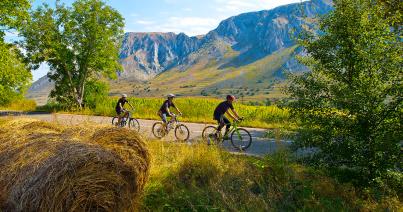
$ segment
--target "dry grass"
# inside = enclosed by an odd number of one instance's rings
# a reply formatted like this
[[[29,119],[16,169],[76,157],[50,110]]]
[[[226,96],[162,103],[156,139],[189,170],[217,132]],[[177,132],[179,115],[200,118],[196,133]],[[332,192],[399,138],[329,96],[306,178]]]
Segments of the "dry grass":
[[[108,211],[132,211],[137,209],[139,198],[148,177],[149,167],[149,154],[141,137],[137,134],[123,129],[83,126],[72,127],[68,128],[53,124],[28,119],[10,120],[2,119],[0,123],[0,189],[0,210],[9,211],[91,211],[95,210]]]

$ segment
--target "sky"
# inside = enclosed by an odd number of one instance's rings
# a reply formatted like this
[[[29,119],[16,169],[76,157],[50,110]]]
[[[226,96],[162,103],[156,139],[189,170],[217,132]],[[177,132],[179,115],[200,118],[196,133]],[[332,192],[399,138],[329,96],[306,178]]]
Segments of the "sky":
[[[271,9],[281,5],[301,2],[301,0],[105,0],[106,3],[120,12],[125,19],[125,32],[173,32],[178,33],[183,32],[190,36],[206,34],[211,30],[215,29],[221,21],[232,16],[247,12],[265,10]],[[32,72],[34,81],[45,75],[49,69],[46,65],[42,65],[39,69]],[[51,5],[55,5],[56,0],[33,0],[33,9],[44,3]],[[8,33],[6,37],[9,42],[17,39],[15,34]],[[75,0],[60,0],[69,6]]]

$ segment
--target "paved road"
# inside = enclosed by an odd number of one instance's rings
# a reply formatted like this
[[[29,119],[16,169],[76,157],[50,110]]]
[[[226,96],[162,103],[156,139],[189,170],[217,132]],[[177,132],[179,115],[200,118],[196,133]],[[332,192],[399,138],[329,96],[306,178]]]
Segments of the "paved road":
[[[280,146],[288,146],[290,142],[288,141],[277,141],[270,139],[265,138],[265,134],[266,130],[258,128],[245,128],[250,132],[252,136],[253,141],[251,147],[244,152],[239,152],[232,147],[229,141],[224,141],[223,148],[231,152],[235,153],[251,155],[257,156],[261,156],[275,152]],[[109,125],[111,124],[111,117],[95,116],[76,115],[64,114],[47,114],[45,113],[41,114],[39,113],[27,114],[9,113],[14,117],[21,117],[30,118],[67,125],[74,125],[84,123],[93,123]],[[190,137],[189,144],[197,142],[201,142],[201,136],[202,130],[210,124],[189,123],[185,122],[183,124],[187,125],[190,131]],[[151,131],[152,125],[157,121],[153,120],[145,120],[141,119],[139,120],[141,128],[140,131],[149,138],[153,138]],[[169,135],[162,140],[169,141],[175,140],[172,130]]]

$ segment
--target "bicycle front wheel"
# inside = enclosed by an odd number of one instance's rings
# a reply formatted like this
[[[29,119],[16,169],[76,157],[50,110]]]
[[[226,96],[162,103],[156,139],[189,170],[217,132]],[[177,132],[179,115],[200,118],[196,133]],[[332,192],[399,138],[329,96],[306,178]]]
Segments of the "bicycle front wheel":
[[[161,122],[158,122],[154,123],[154,124],[152,128],[152,132],[155,137],[159,139],[163,138],[166,134],[166,130],[164,124]]]
[[[252,142],[252,137],[250,133],[245,129],[241,128],[239,128],[231,133],[231,143],[235,149],[236,148],[238,150],[243,151],[250,147],[250,146]]]
[[[138,132],[140,131],[140,124],[138,120],[134,118],[131,118],[129,122],[129,128],[133,129]]]
[[[116,126],[116,124],[118,121],[118,117],[113,117],[112,120],[112,125],[115,126]]]
[[[176,136],[177,140],[182,141],[187,141],[189,139],[190,135],[189,129],[185,125],[181,124],[179,125],[175,128],[175,138]]]

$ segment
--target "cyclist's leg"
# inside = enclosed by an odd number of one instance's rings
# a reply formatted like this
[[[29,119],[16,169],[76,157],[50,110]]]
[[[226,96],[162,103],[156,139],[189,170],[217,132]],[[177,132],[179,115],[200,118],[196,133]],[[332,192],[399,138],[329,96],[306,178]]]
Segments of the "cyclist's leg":
[[[118,123],[117,121],[116,126],[119,126],[121,122],[122,116],[122,111],[120,110],[116,110],[117,115],[118,119]]]
[[[231,124],[231,123],[228,119],[227,117],[223,116],[223,122],[225,125],[226,126],[225,133],[225,134],[223,135],[228,136],[227,134],[228,134]]]
[[[221,131],[221,130],[224,126],[225,124],[223,118],[225,116],[221,115],[217,120],[218,124],[217,130],[220,131]]]
[[[161,119],[164,124],[168,123],[167,122],[167,117],[166,113],[163,113],[159,114]]]

